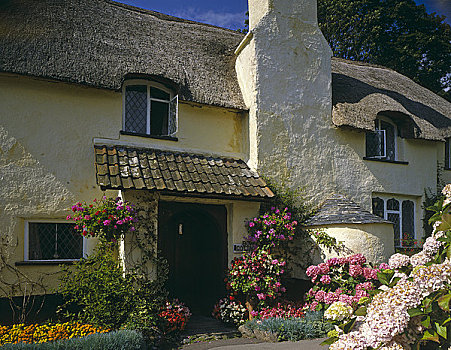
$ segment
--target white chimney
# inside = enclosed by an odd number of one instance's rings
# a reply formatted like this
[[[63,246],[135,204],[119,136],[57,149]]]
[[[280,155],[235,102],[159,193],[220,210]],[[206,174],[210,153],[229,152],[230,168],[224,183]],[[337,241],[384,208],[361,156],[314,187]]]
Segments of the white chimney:
[[[333,174],[330,160],[333,144],[329,150],[325,146],[331,136],[332,125],[331,116],[332,103],[331,96],[331,51],[317,24],[316,0],[249,0],[249,32],[237,49],[236,71],[245,102],[249,110],[249,165],[263,174],[294,187],[307,187],[312,194],[311,198],[321,196],[321,192],[331,190],[323,184],[330,182],[333,189],[333,179],[324,179],[326,171]]]

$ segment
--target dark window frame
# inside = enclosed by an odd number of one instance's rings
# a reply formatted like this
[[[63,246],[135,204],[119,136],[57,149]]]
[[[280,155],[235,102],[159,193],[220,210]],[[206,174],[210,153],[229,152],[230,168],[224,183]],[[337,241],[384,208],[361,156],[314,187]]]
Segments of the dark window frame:
[[[30,225],[39,224],[55,224],[55,229],[59,225],[76,225],[67,222],[66,220],[57,219],[55,220],[34,220],[30,219],[25,221],[24,240],[24,262],[37,263],[44,262],[42,263],[51,262],[66,262],[77,261],[86,256],[87,242],[86,238],[80,236],[82,247],[80,256],[75,258],[62,258],[44,259],[40,259],[32,258],[33,253],[31,250],[32,248],[30,242],[30,234],[31,232]],[[57,236],[56,237],[55,245],[58,245]]]

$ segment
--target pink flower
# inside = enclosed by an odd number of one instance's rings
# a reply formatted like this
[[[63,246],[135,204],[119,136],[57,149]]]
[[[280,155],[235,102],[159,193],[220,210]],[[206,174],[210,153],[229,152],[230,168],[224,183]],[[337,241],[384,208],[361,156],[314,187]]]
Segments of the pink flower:
[[[377,270],[375,269],[365,267],[364,269],[363,267],[363,275],[367,280],[374,279],[374,280],[377,279]]]
[[[331,258],[327,260],[326,263],[329,267],[339,265],[339,259],[337,258]]]
[[[91,216],[87,215],[85,215],[84,219],[87,220],[91,220]]]
[[[261,300],[265,300],[266,299],[266,295],[264,293],[261,293],[257,294],[258,299]]]
[[[104,220],[103,222],[104,226],[106,226],[110,225],[111,221],[112,220]]]
[[[324,302],[324,299],[326,295],[326,292],[322,290],[321,290],[317,291],[317,292],[315,296],[315,299],[319,302]]]
[[[380,271],[381,270],[390,269],[389,265],[385,263],[381,263],[379,266]]]
[[[347,258],[350,264],[359,265],[361,265],[365,263],[366,262],[366,258],[361,254],[356,254]]]
[[[249,225],[249,227],[254,227],[255,225],[255,223],[254,222],[250,222]]]
[[[319,273],[324,275],[325,274],[329,273],[330,270],[328,265],[326,263],[322,263],[318,265]]]
[[[338,295],[332,292],[328,292],[325,296],[324,298],[324,302],[327,304],[331,304],[336,301],[338,301],[339,297]]]
[[[329,284],[331,283],[331,279],[329,275],[324,275],[320,278],[320,282],[324,284]]]
[[[349,268],[349,273],[352,277],[356,277],[363,274],[363,270],[362,266],[358,265],[350,265]]]
[[[72,218],[71,215],[68,215],[66,218],[66,220],[70,220]]]

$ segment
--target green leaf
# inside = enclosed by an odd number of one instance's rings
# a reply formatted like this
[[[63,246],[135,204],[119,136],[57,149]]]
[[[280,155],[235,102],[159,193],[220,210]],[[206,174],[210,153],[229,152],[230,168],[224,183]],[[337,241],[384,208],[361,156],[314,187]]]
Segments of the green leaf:
[[[440,343],[439,336],[433,329],[431,332],[428,330],[427,329],[423,335],[422,339],[424,340],[428,340],[433,341],[439,343]]]
[[[397,277],[393,279],[389,285],[390,288],[394,287],[398,282],[401,278],[399,277]]]
[[[329,338],[325,340],[321,343],[319,344],[322,345],[329,345],[335,342],[340,338],[337,337],[333,337]]]
[[[427,316],[426,319],[422,320],[421,322],[424,327],[429,328],[431,327],[430,316]]]
[[[350,331],[353,327],[356,321],[356,318],[354,318],[352,319],[344,325],[343,329],[344,333],[349,333]]]
[[[435,327],[437,331],[438,334],[442,337],[446,339],[447,339],[447,327],[445,326],[440,325],[439,323],[435,322]]]
[[[408,310],[408,313],[410,317],[416,317],[414,316],[424,315],[424,313],[421,309],[415,308],[413,308]]]
[[[359,316],[365,316],[367,312],[367,308],[364,306],[363,306],[359,308],[354,312],[354,315]]]
[[[441,309],[447,312],[450,312],[450,306],[451,294],[446,294],[438,299],[438,304]]]
[[[382,272],[378,272],[377,274],[379,281],[383,284],[388,286],[394,274],[394,271],[390,270],[385,270]]]
[[[442,324],[444,326],[445,325],[451,321],[451,317],[447,318]]]

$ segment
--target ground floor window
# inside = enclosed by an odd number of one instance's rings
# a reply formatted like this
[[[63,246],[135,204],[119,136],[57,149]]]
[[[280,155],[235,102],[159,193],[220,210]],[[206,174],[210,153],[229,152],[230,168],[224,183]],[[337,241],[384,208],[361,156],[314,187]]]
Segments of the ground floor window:
[[[24,253],[24,259],[27,261],[40,261],[63,260],[76,260],[83,257],[85,239],[79,233],[74,230],[74,224],[63,222],[31,221],[27,221],[25,226],[24,243],[25,250]]]
[[[373,213],[389,221],[393,222],[394,225],[395,247],[414,247],[416,237],[415,230],[415,204],[413,200],[389,197],[375,196],[372,200]]]

